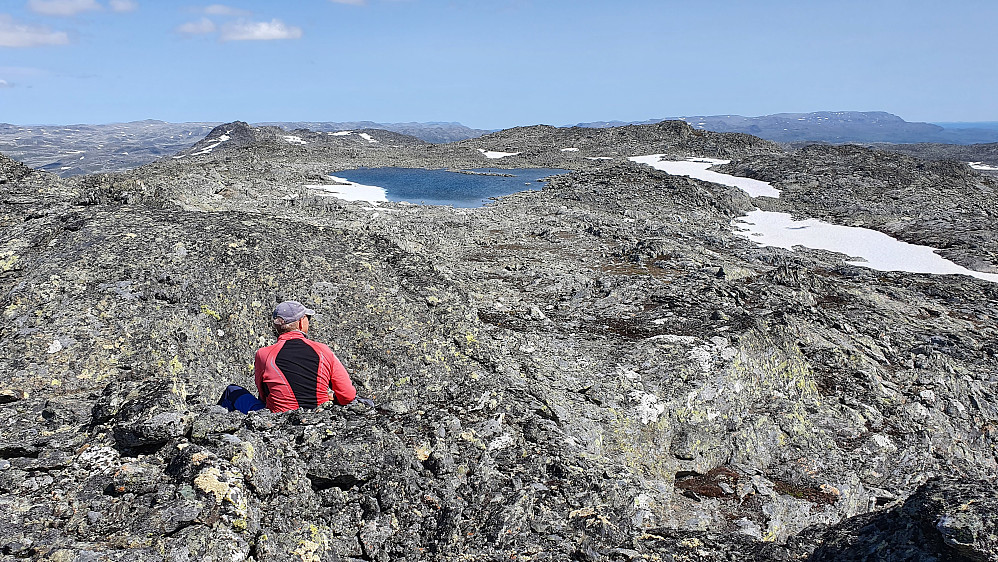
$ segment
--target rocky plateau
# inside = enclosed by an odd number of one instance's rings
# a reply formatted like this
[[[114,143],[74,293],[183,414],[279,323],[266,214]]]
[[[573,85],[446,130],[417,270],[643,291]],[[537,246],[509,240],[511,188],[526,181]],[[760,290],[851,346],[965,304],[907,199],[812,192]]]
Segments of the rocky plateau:
[[[375,128],[339,133],[225,123],[188,149],[131,171],[61,178],[0,156],[0,292],[4,318],[0,336],[0,560],[518,560],[653,561],[998,560],[998,284],[965,276],[883,272],[845,263],[843,254],[762,247],[735,232],[732,220],[757,207],[877,229],[909,242],[933,245],[957,263],[982,271],[997,270],[995,180],[957,161],[934,162],[869,148],[816,146],[793,151],[750,135],[697,130],[681,121],[608,128],[527,126],[442,145]],[[273,340],[267,326],[275,303],[297,298],[318,310],[311,336],[332,346],[363,394],[378,404],[244,415],[214,405],[227,383],[252,387],[252,352]],[[542,190],[513,194],[476,209],[342,201],[322,190],[336,171],[359,166],[561,168]],[[730,159],[721,171],[773,182],[783,197],[754,199],[737,189],[658,171],[627,157],[656,154]]]

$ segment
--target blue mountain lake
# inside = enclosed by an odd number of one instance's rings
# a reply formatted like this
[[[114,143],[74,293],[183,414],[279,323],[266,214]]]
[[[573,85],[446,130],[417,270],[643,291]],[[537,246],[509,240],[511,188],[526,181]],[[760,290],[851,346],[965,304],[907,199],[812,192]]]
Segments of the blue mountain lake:
[[[332,175],[363,185],[382,187],[390,201],[405,201],[418,204],[447,205],[466,208],[483,206],[491,198],[528,190],[540,190],[543,186],[542,178],[554,175],[568,173],[568,170],[535,168],[521,169],[480,168],[460,172],[441,169],[386,168],[362,168],[333,172]]]

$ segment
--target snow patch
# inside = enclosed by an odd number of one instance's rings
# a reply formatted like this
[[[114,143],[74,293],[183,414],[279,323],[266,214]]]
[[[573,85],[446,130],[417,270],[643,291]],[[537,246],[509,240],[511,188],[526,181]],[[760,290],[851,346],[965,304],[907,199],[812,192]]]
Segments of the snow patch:
[[[483,154],[486,158],[493,159],[497,159],[510,156],[514,156],[520,154],[520,152],[511,152],[491,151],[487,151],[484,149],[478,149],[479,152]]]
[[[586,157],[587,159],[592,160],[612,160],[613,158],[614,157],[599,156],[597,157]]]
[[[756,209],[745,216],[733,220],[732,225],[735,234],[748,238],[763,246],[773,246],[793,250],[795,246],[826,250],[841,253],[858,259],[846,260],[849,264],[862,266],[881,271],[901,271],[913,273],[944,274],[962,274],[993,282],[998,282],[998,275],[974,271],[958,265],[936,254],[933,248],[900,241],[886,234],[871,229],[835,225],[814,219],[794,221],[791,214],[765,211]]]
[[[358,137],[359,136],[364,139],[371,143],[375,143],[379,141],[372,138],[369,134],[365,133],[358,133]]]
[[[988,164],[981,162],[968,162],[971,168],[978,170],[993,171],[998,171],[998,167],[992,166]]]
[[[577,152],[581,149],[573,147],[568,147],[570,148],[565,148],[559,149],[563,152]]]
[[[344,136],[349,135],[353,133],[353,131],[340,131],[336,132],[328,133],[332,136]]]
[[[346,179],[330,175],[328,178],[338,183],[335,185],[306,185],[307,188],[328,192],[328,196],[330,196],[349,201],[366,201],[375,204],[388,201],[386,190],[382,187],[365,185],[350,181]]]
[[[308,145],[307,141],[303,140],[301,137],[293,135],[286,135],[282,137],[287,143],[291,144]]]
[[[727,164],[730,160],[725,160],[705,158],[689,158],[684,161],[669,161],[661,159],[663,155],[659,154],[654,155],[629,157],[629,159],[637,163],[646,164],[672,175],[680,175],[741,189],[753,197],[759,197],[764,196],[778,198],[781,192],[774,188],[767,182],[724,174],[708,170],[713,165]]]
[[[199,151],[191,154],[195,155],[210,154],[213,150],[213,149],[220,145],[222,141],[219,141]]]

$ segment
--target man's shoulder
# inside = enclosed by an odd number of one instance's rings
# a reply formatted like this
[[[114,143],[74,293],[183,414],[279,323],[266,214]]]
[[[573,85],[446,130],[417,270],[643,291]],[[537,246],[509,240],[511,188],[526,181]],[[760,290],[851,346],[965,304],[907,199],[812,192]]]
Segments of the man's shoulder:
[[[327,344],[310,339],[306,337],[302,339],[315,349],[316,349],[322,352],[331,354],[333,353],[331,349]]]
[[[266,346],[257,349],[256,354],[255,352],[256,358],[267,354],[271,351],[277,346],[279,342]]]

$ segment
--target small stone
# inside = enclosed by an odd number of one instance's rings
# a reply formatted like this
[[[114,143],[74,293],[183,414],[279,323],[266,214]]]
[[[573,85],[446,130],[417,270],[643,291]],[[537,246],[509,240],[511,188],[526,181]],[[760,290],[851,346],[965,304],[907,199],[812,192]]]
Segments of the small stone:
[[[28,396],[27,392],[20,390],[2,389],[4,390],[0,390],[0,404],[6,404],[15,402],[21,400],[26,399]]]
[[[547,318],[545,314],[541,311],[539,307],[535,306],[531,306],[529,310],[529,315],[532,320],[539,321],[545,320]]]

